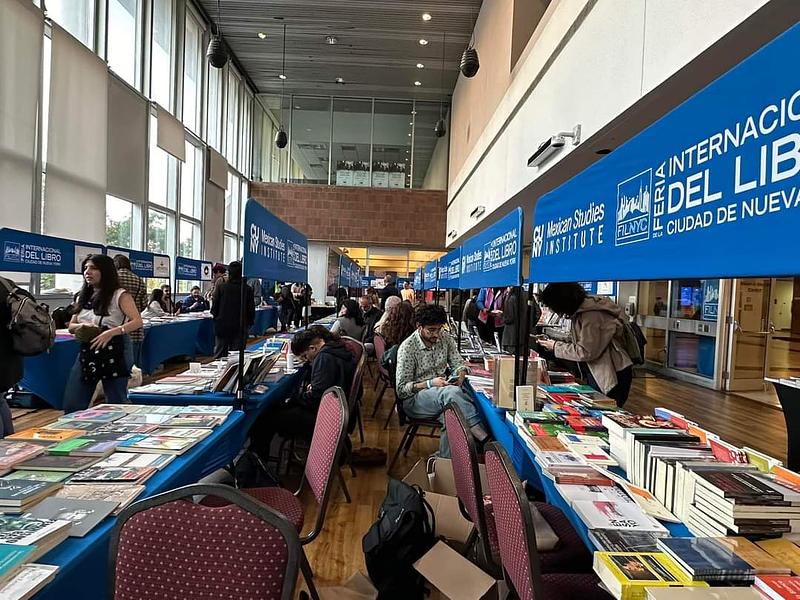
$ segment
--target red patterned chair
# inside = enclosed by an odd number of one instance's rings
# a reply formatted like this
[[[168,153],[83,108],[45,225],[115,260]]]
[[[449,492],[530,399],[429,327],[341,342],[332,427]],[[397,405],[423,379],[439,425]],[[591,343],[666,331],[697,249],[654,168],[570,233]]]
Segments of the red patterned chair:
[[[121,512],[113,532],[110,552],[111,596],[114,600],[182,600],[189,598],[200,600],[290,600],[293,596],[302,551],[296,530],[279,514],[237,490],[227,486],[195,484],[183,487],[136,502]],[[202,494],[218,496],[226,501],[226,505],[215,507],[194,504],[191,497]]]
[[[598,587],[599,580],[594,573],[543,573],[531,516],[523,487],[504,449],[496,442],[487,443],[485,459],[488,483],[492,497],[500,557],[506,581],[513,589],[520,600],[611,600],[611,596]]]
[[[474,439],[459,408],[451,403],[445,409],[445,425],[450,447],[455,483],[462,511],[476,525],[479,556],[483,567],[499,576],[499,549],[492,502],[486,500],[479,475],[478,457]],[[547,503],[533,502],[526,505],[535,507],[559,539],[554,550],[538,551],[542,573],[588,572],[592,570],[592,558],[581,539],[561,510]]]

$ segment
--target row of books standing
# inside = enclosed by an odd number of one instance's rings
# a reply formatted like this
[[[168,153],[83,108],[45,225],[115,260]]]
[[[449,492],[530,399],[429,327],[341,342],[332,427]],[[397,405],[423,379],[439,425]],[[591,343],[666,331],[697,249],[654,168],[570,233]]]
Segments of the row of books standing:
[[[782,467],[779,461],[750,448],[738,449],[672,411],[656,408],[656,416],[641,416],[614,409],[599,394],[579,385],[539,386],[537,396],[541,401],[540,411],[508,413],[508,420],[534,455],[543,475],[553,480],[556,489],[587,527],[589,538],[597,549],[594,566],[606,590],[622,600],[698,598],[733,599],[758,598],[800,598],[800,549],[794,543],[800,524],[800,476]],[[665,524],[684,522],[695,537],[672,537]]]
[[[30,598],[55,577],[59,567],[35,562],[69,537],[84,537],[109,516],[114,516],[144,493],[147,480],[208,436],[229,417],[232,408],[223,406],[182,406],[100,405],[92,409],[66,414],[48,425],[18,432],[0,441],[0,600],[17,600]]]

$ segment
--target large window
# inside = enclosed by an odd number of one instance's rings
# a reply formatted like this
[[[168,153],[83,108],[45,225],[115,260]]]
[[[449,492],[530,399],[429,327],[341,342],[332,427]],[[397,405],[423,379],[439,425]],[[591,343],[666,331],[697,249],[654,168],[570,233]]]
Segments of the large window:
[[[395,188],[406,188],[410,182],[407,175],[410,171],[412,140],[414,124],[413,104],[408,102],[375,101],[375,107],[373,136],[372,187]]]
[[[228,172],[228,187],[225,198],[224,223],[224,261],[227,263],[240,257],[239,243],[243,217],[241,209],[242,187],[242,181],[234,172]]]
[[[198,221],[202,219],[203,205],[203,149],[187,141],[186,146],[186,161],[182,164],[181,181],[181,192],[180,211],[182,215],[189,217]]]
[[[370,186],[370,152],[372,117],[372,100],[333,99],[333,131],[332,162],[336,185],[364,187]]]
[[[440,108],[438,103],[430,103],[416,102],[415,107],[416,112],[415,119],[413,173],[413,188],[422,188],[436,145],[440,138],[436,137],[434,130],[440,115]],[[410,171],[406,177],[407,183],[412,184],[412,175]]]
[[[173,109],[172,103],[173,95],[173,69],[175,54],[175,13],[174,0],[152,0],[153,20],[151,59],[151,85],[150,98],[171,112]]]
[[[253,126],[252,107],[254,97],[248,92],[242,95],[242,109],[239,129],[240,129],[239,139],[241,145],[239,155],[239,171],[247,177],[251,177],[251,150]]]
[[[124,248],[134,248],[135,242],[139,236],[136,235],[136,220],[134,214],[134,204],[128,201],[107,194],[106,199],[106,244]]]
[[[201,131],[201,110],[203,59],[203,29],[198,19],[195,18],[191,11],[187,11],[186,18],[184,49],[185,47],[184,62],[183,89],[183,123],[191,130],[199,135]]]
[[[108,44],[107,61],[111,69],[124,80],[137,89],[141,89],[140,73],[141,69],[142,43],[142,0],[108,0]]]
[[[225,151],[225,156],[231,165],[238,165],[238,126],[240,110],[240,82],[233,70],[229,68],[227,83],[226,112],[226,125],[225,132],[226,136]]]
[[[166,254],[172,256],[174,255],[174,234],[175,228],[174,217],[166,212],[151,207],[148,211],[147,244],[147,251],[157,253]]]
[[[293,100],[292,125],[292,155],[293,169],[298,175],[292,181],[309,183],[324,184],[329,184],[329,157],[331,126],[331,98],[308,98],[295,96]]]
[[[209,63],[207,69],[208,85],[206,115],[206,140],[208,144],[220,153],[222,149],[221,123],[222,119],[222,87],[224,70],[212,67]]]
[[[88,47],[93,49],[95,42],[95,0],[47,0],[46,7],[48,16]]]

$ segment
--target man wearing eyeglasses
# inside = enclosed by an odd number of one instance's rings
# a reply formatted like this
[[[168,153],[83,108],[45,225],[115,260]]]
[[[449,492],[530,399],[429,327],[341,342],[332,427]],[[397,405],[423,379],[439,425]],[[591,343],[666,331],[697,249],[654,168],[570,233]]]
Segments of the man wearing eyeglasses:
[[[439,454],[443,458],[451,456],[444,425],[443,411],[446,405],[452,402],[460,408],[476,440],[483,443],[488,437],[479,412],[469,396],[462,388],[468,370],[453,339],[443,328],[448,318],[443,307],[434,305],[419,305],[415,313],[416,330],[398,349],[396,388],[406,414],[413,418],[437,418],[442,425]]]

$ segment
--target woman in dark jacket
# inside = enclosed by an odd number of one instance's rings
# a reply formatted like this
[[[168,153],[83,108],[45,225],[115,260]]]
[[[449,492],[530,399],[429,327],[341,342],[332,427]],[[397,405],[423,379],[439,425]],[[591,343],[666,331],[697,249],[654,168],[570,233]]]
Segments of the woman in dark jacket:
[[[312,326],[305,330],[294,335],[291,345],[291,352],[305,361],[300,385],[291,398],[262,413],[250,431],[251,448],[263,458],[268,458],[272,439],[276,433],[284,437],[299,436],[310,441],[312,436],[321,399],[325,391],[332,386],[338,386],[349,394],[356,368],[353,355],[337,335],[320,326]]]
[[[229,277],[227,281],[219,284],[215,287],[211,311],[214,318],[215,334],[215,358],[224,357],[230,350],[238,350],[246,340],[248,331],[254,322],[255,312],[253,289],[242,280],[242,264],[238,261],[232,261],[228,269]],[[241,331],[242,299],[242,286],[245,286],[244,297],[244,309],[245,325],[244,336]]]

